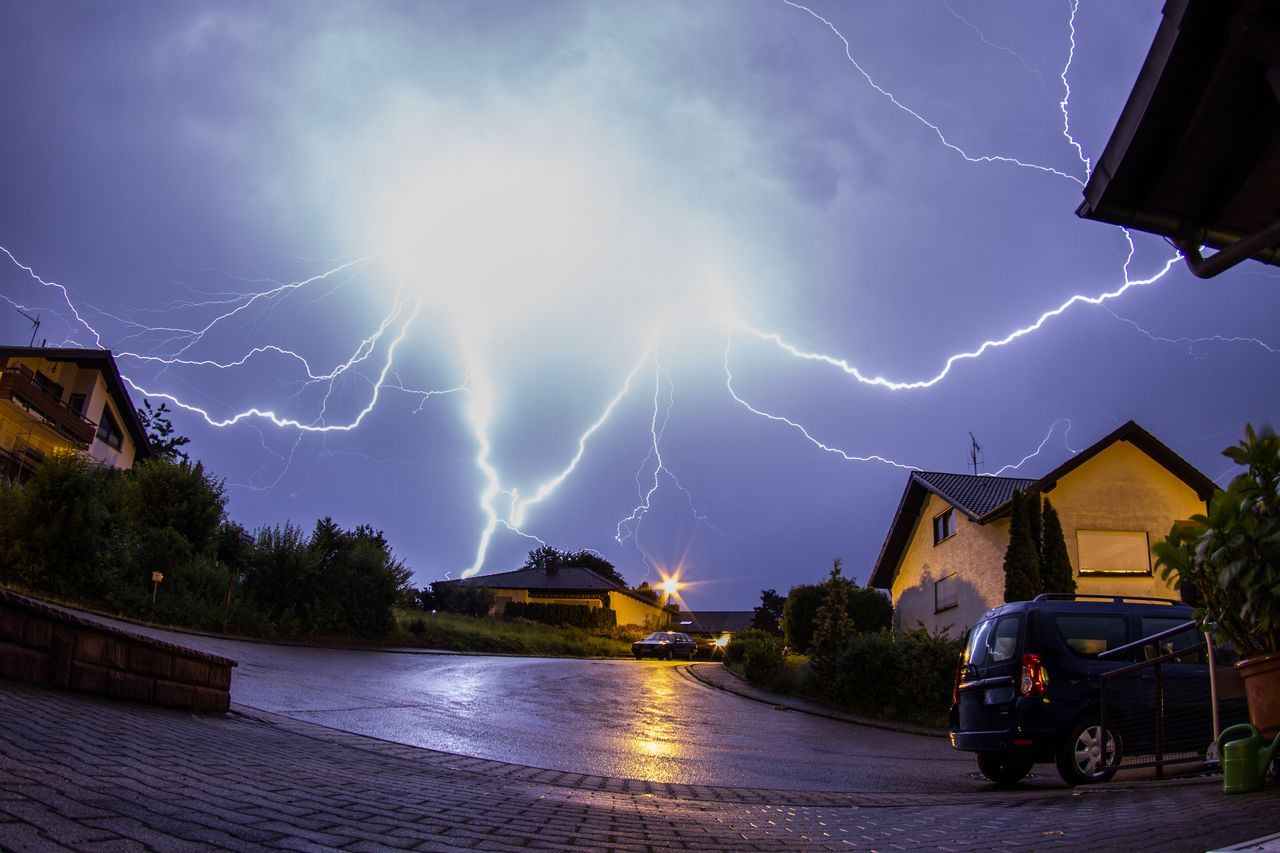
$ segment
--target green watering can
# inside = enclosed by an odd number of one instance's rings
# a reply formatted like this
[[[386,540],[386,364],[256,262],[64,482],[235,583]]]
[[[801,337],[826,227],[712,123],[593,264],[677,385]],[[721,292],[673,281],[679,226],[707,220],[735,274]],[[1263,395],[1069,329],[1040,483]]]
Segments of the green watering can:
[[[1230,727],[1222,732],[1217,741],[1224,777],[1224,794],[1234,794],[1255,792],[1262,789],[1267,770],[1280,743],[1280,734],[1268,747],[1258,728],[1250,724],[1238,724]],[[1246,734],[1249,736],[1227,741],[1232,733]]]

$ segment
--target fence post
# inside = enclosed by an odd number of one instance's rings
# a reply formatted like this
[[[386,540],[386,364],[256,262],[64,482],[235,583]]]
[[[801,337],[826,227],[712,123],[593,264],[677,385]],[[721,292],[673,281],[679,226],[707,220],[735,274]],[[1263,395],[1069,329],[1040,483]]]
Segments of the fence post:
[[[1157,779],[1163,779],[1164,757],[1164,723],[1166,708],[1163,675],[1163,665],[1160,661],[1155,666],[1155,684],[1157,696],[1156,743],[1156,771]]]

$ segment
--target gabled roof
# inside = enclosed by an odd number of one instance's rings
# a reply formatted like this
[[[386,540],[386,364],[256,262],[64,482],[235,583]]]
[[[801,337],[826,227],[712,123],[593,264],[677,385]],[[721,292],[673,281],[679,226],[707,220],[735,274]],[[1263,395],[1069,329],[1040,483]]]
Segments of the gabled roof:
[[[1051,491],[1060,479],[1115,443],[1123,440],[1133,445],[1171,472],[1195,492],[1200,500],[1207,502],[1218,488],[1213,481],[1135,422],[1130,420],[1088,448],[1072,456],[1061,465],[1031,484],[1030,490],[1041,494]],[[1008,514],[1011,500],[1007,500],[1000,505],[993,508],[979,520],[983,522]]]
[[[688,631],[698,633],[717,633],[741,631],[751,627],[754,617],[754,611],[698,611],[681,613],[681,622],[691,622],[684,626]]]
[[[937,494],[972,520],[977,520],[995,508],[1009,501],[1015,490],[1024,489],[1034,481],[1030,479],[931,472],[915,472],[913,476],[923,487]]]
[[[443,583],[480,587],[528,590],[532,592],[556,592],[568,594],[595,593],[620,593],[661,609],[660,602],[629,589],[603,577],[588,568],[576,566],[563,566],[551,573],[538,568],[522,568],[516,570],[447,581]]]
[[[135,446],[135,461],[151,457],[150,444],[145,431],[137,415],[137,409],[133,403],[110,350],[87,348],[64,348],[0,346],[0,365],[12,358],[37,358],[53,361],[74,363],[77,367],[97,370],[103,376],[108,392],[124,421],[122,427],[127,430]]]
[[[888,589],[930,493],[936,494],[971,520],[980,522],[994,508],[1007,503],[1015,490],[1022,490],[1034,483],[1031,479],[931,472],[913,472],[909,477],[880,553],[868,581],[868,586]]]
[[[1040,494],[1051,491],[1062,478],[1118,441],[1127,441],[1167,469],[1191,488],[1206,503],[1217,488],[1210,479],[1133,421],[1128,421],[1096,443],[1067,459],[1064,463],[1037,480],[928,472],[915,472],[911,474],[868,582],[871,587],[889,589],[910,541],[911,535],[926,503],[929,493],[937,494],[972,521],[983,524],[1008,514],[1014,490]]]

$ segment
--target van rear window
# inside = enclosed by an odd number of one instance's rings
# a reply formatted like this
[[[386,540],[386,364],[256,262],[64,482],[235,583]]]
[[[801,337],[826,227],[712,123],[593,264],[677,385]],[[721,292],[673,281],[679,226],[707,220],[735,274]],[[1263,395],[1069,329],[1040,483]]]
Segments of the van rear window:
[[[1063,641],[1074,654],[1083,657],[1095,657],[1103,652],[1122,646],[1127,642],[1126,622],[1124,616],[1112,615],[1074,615],[1058,614],[1053,617],[1054,623]]]
[[[964,663],[975,666],[982,666],[1007,662],[1016,656],[1021,623],[1021,615],[1011,614],[997,618],[978,623],[971,632],[964,654]]]

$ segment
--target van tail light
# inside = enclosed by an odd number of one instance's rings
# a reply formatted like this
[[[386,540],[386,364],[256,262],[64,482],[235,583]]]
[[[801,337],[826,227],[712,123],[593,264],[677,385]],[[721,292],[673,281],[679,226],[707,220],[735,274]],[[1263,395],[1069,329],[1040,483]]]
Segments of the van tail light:
[[[1045,695],[1049,679],[1047,671],[1044,667],[1038,654],[1027,653],[1023,655],[1019,691],[1021,696],[1041,696]]]
[[[955,669],[953,685],[952,702],[953,705],[958,705],[959,695],[959,687],[961,679],[962,666],[958,664]]]

